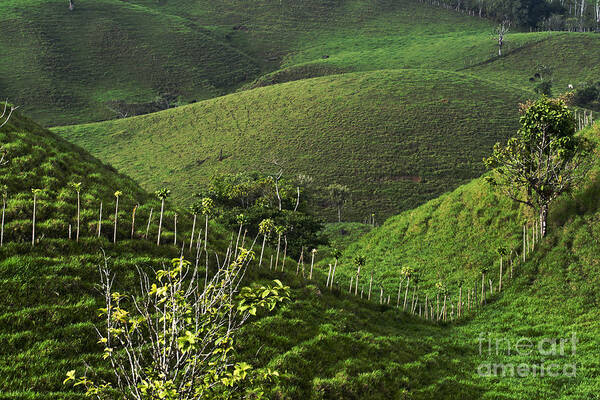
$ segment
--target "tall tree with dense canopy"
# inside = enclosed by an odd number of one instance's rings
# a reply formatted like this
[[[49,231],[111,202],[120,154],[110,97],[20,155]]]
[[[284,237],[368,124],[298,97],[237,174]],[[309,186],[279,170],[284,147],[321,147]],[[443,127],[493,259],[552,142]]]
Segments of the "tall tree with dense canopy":
[[[540,236],[545,237],[547,229],[548,209],[553,200],[563,193],[568,192],[587,172],[586,155],[590,149],[590,144],[585,138],[576,135],[575,122],[573,115],[563,100],[544,97],[534,102],[529,102],[521,107],[520,128],[516,137],[511,138],[505,146],[496,143],[492,155],[483,161],[488,168],[495,168],[495,172],[487,178],[491,184],[499,186],[508,197],[535,210],[539,218]]]

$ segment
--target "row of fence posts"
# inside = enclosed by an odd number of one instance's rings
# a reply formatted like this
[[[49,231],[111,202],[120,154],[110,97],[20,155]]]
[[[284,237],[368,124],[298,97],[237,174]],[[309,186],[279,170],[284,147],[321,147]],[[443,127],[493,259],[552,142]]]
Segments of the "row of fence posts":
[[[412,296],[409,296],[410,277],[407,281],[401,308],[402,279],[399,284],[396,302],[396,308],[430,321],[452,321],[465,315],[464,308],[468,312],[474,311],[480,306],[486,304],[487,298],[502,290],[503,264],[503,256],[500,255],[500,265],[499,282],[496,290],[492,278],[485,279],[485,270],[483,270],[481,284],[476,282],[472,287],[464,288],[460,284],[456,300],[444,290],[439,291],[435,297],[435,301],[426,294],[422,296],[418,291],[418,283],[414,283]],[[526,261],[528,255],[532,253],[540,239],[539,223],[537,221],[530,227],[523,225],[522,248],[521,254],[522,262]],[[196,244],[195,260],[197,267],[202,247],[202,232],[205,236],[204,245],[208,266],[208,252],[206,252],[208,227],[208,216],[206,220],[206,228],[198,231],[197,238],[194,238],[197,214],[194,215],[188,250],[192,251],[194,240]],[[362,286],[359,293],[358,281],[360,272],[360,268],[356,276],[350,276],[348,294],[357,297],[364,298],[366,287]],[[334,263],[329,265],[325,287],[332,291],[334,285],[338,261],[336,257]],[[270,270],[279,271],[281,239],[279,234],[275,262],[274,266],[272,253],[269,265]],[[296,274],[305,278],[304,246],[297,262]],[[391,295],[385,293],[383,285],[379,285],[379,304],[385,304],[390,305]],[[509,277],[513,279],[513,267],[519,256],[517,252],[513,250],[508,260],[509,270]],[[313,280],[313,274],[317,250],[312,248],[308,280]],[[101,237],[103,203],[99,203],[97,238]],[[285,263],[287,256],[287,237],[284,237],[284,248],[281,260],[281,272],[285,271]],[[6,205],[4,201],[2,213],[2,226],[0,232],[0,246],[4,245],[4,220]],[[135,218],[138,205],[133,208],[131,223],[131,239],[135,239]],[[366,294],[367,300],[371,302],[373,287],[373,273],[371,273]],[[143,239],[148,239],[149,232],[152,221],[153,209],[151,207]],[[174,225],[173,245],[178,246],[177,233],[178,214],[174,213]],[[34,209],[32,235],[32,244],[35,245],[35,200]],[[118,219],[115,218],[113,241],[117,243],[117,235]],[[236,245],[236,255],[240,240],[242,229],[240,224]],[[72,239],[73,232],[72,225],[68,224],[68,238]],[[242,239],[241,248],[245,245],[247,230],[245,228]],[[185,247],[185,240],[181,241],[181,253],[183,257]],[[118,214],[118,202],[116,205],[115,217]],[[79,226],[77,226],[77,241],[79,238]],[[466,291],[466,300],[462,292]],[[486,294],[486,286],[490,288]],[[590,112],[589,119],[593,118]],[[233,234],[230,247],[233,243]]]

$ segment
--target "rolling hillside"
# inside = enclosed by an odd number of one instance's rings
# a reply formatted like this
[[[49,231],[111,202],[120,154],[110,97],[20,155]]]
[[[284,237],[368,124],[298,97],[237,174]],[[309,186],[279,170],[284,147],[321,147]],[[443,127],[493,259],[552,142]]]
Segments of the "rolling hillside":
[[[85,363],[99,368],[108,375],[94,330],[100,303],[95,287],[98,264],[103,262],[101,248],[109,257],[109,263],[117,274],[119,289],[129,292],[134,285],[135,267],[157,267],[179,254],[179,249],[170,245],[155,246],[154,239],[144,240],[144,223],[138,223],[133,239],[129,239],[131,210],[139,202],[138,220],[146,221],[149,208],[159,204],[130,180],[102,164],[78,147],[69,144],[20,115],[16,115],[0,133],[0,140],[7,152],[9,163],[0,169],[0,182],[9,186],[4,243],[0,248],[0,289],[0,399],[83,399],[82,390],[62,385],[66,371],[76,368],[82,370]],[[293,301],[275,314],[262,317],[247,327],[241,339],[240,356],[257,366],[270,365],[281,371],[282,378],[279,385],[268,388],[272,397],[297,399],[354,397],[385,398],[402,396],[410,391],[417,398],[428,398],[434,393],[447,390],[444,383],[450,376],[462,381],[464,375],[456,361],[456,357],[466,362],[469,350],[455,344],[457,353],[439,355],[445,334],[442,328],[422,323],[394,310],[351,298],[339,290],[325,291],[288,270],[284,273],[252,268],[248,275],[248,282],[279,278],[293,288]],[[67,237],[67,223],[74,223],[76,196],[67,183],[82,179],[82,231],[79,243]],[[173,212],[180,211],[179,233],[185,240],[189,227],[189,217],[179,210],[168,208],[165,219],[164,241],[173,241]],[[45,190],[38,200],[38,240],[33,248],[29,240],[32,204],[31,185]],[[120,204],[118,242],[111,244],[113,220],[110,214],[114,201],[113,191],[118,188],[123,191]],[[209,238],[209,251],[223,251],[229,240],[229,235],[213,224]],[[101,239],[96,238],[96,210],[100,200],[105,200],[106,211]],[[475,382],[469,382],[451,390],[473,398],[484,389]],[[340,346],[334,352],[324,353],[333,341]],[[150,228],[150,237],[156,236],[156,222]],[[322,283],[325,278],[318,272],[315,280]],[[372,361],[373,354],[379,354],[377,362]]]
[[[275,159],[283,165],[288,177],[301,173],[313,176],[317,185],[323,187],[334,182],[349,185],[353,197],[344,214],[346,219],[362,219],[373,212],[381,218],[418,205],[482,173],[482,158],[497,140],[507,138],[517,127],[517,104],[527,97],[521,92],[507,90],[499,85],[464,75],[439,71],[407,70],[392,70],[329,76],[256,89],[155,114],[128,119],[60,128],[55,131],[137,180],[149,191],[164,185],[179,188],[175,199],[185,205],[214,174],[247,170],[271,173],[277,168],[270,163]],[[325,215],[333,215],[333,208],[328,208]]]
[[[147,105],[162,95],[177,97],[186,102],[214,97],[232,91],[242,83],[257,76],[261,68],[251,58],[212,35],[210,30],[182,18],[166,15],[119,0],[105,0],[79,3],[75,11],[71,13],[63,2],[44,0],[12,0],[3,2],[0,25],[0,92],[45,125],[67,124],[101,120],[118,117],[116,103]]]
[[[448,337],[453,337],[474,350],[473,363],[492,362],[517,365],[521,363],[576,363],[578,376],[509,378],[501,377],[486,378],[484,399],[559,399],[592,398],[598,387],[597,339],[600,328],[598,321],[598,246],[600,234],[600,195],[599,166],[595,152],[594,159],[595,165],[584,185],[577,190],[572,198],[564,195],[551,210],[550,233],[525,263],[516,263],[514,278],[510,279],[508,263],[505,259],[505,289],[500,296],[496,293],[482,310],[447,331]],[[435,286],[439,281],[449,289],[450,301],[457,302],[459,281],[463,281],[463,294],[480,282],[482,265],[490,268],[488,276],[497,288],[499,260],[496,250],[500,245],[520,253],[522,246],[522,225],[532,217],[495,191],[481,178],[414,209],[391,218],[347,248],[339,266],[341,283],[346,282],[357,272],[351,260],[357,254],[365,254],[368,262],[361,273],[363,285],[368,283],[367,278],[373,271],[376,290],[381,286],[394,297],[398,287],[401,267],[410,266],[420,275],[419,291],[433,300],[438,292]],[[534,340],[570,337],[575,331],[580,341],[575,353],[560,357],[546,356],[538,353],[527,356],[513,353],[508,356],[506,342],[502,342],[502,352],[498,355],[478,354],[480,333],[492,337],[492,347],[497,339],[514,343],[523,337]],[[600,143],[600,124],[584,133],[596,142]],[[328,258],[322,263],[333,262]]]

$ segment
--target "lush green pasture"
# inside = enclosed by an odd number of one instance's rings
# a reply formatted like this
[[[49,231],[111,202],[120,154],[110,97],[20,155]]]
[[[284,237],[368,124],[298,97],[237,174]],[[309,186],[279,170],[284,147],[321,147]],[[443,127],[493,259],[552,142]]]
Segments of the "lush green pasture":
[[[97,311],[101,304],[95,286],[98,265],[104,262],[103,250],[117,278],[118,290],[129,293],[135,286],[135,268],[157,268],[179,254],[179,248],[169,244],[174,239],[173,212],[180,212],[178,241],[189,238],[190,214],[168,207],[165,220],[164,244],[159,247],[154,243],[156,232],[156,213],[148,239],[142,238],[149,207],[156,209],[159,203],[130,180],[100,163],[81,149],[66,142],[17,114],[0,133],[10,163],[0,169],[0,182],[9,186],[4,243],[0,253],[0,399],[80,399],[82,392],[62,385],[66,371],[76,368],[82,372],[86,363],[97,368],[107,377],[111,375],[101,356],[94,329],[99,322]],[[445,389],[444,376],[464,376],[452,354],[441,354],[440,342],[445,334],[442,328],[424,324],[392,309],[354,299],[336,288],[330,292],[323,289],[324,276],[316,270],[315,285],[295,273],[295,262],[288,260],[284,273],[252,266],[248,274],[248,282],[279,278],[293,287],[293,301],[273,315],[263,315],[246,329],[240,340],[240,357],[256,365],[271,365],[282,373],[282,381],[270,389],[273,398],[295,399],[356,397],[379,398],[399,397],[409,390],[421,399]],[[75,223],[75,192],[67,184],[79,180],[83,182],[82,196],[83,226],[79,243],[67,237],[67,225]],[[45,189],[37,204],[38,238],[33,248],[30,242],[32,198],[31,186]],[[231,236],[212,223],[209,238],[209,251],[223,252]],[[111,215],[116,188],[122,190],[117,244],[111,243],[114,219]],[[95,210],[102,199],[106,205],[102,238],[96,239]],[[130,239],[131,210],[136,203],[140,204],[134,239]],[[480,393],[482,389],[471,383],[451,390],[466,394]]]
[[[275,171],[273,159],[282,164],[288,177],[301,172],[313,176],[317,186],[322,187],[335,182],[347,185],[352,189],[352,201],[345,207],[344,218],[358,220],[375,213],[378,220],[402,210],[408,209],[468,181],[482,172],[482,158],[496,141],[507,138],[517,127],[517,104],[527,97],[521,92],[507,90],[497,84],[463,75],[439,71],[397,70],[337,75],[261,88],[155,114],[123,120],[59,128],[57,132],[136,179],[148,190],[164,185],[178,188],[173,197],[185,205],[214,174],[226,172],[257,171],[268,173]],[[333,215],[333,208],[327,208],[324,213]],[[218,160],[221,150],[225,159]]]
[[[214,97],[233,90],[243,82],[258,75],[260,69],[252,59],[213,36],[210,30],[182,18],[168,15],[119,0],[106,0],[78,3],[75,12],[70,12],[63,2],[43,0],[11,0],[3,3],[0,21],[0,93],[17,104],[42,123],[51,125],[92,121],[118,117],[116,113],[107,107],[107,101],[119,100],[129,103],[147,103],[164,93],[180,96],[184,102]]]
[[[504,281],[505,289],[500,296],[496,293],[484,308],[446,331],[449,339],[455,340],[479,352],[479,333],[484,334],[484,355],[475,354],[471,359],[474,365],[487,362],[515,364],[576,363],[578,376],[572,378],[547,376],[520,378],[492,377],[484,379],[485,393],[481,398],[498,399],[562,399],[593,398],[598,389],[597,338],[600,327],[598,323],[598,245],[600,236],[598,162],[586,181],[572,197],[566,196],[558,201],[551,213],[550,234],[523,263],[515,263],[512,280],[505,258]],[[457,302],[459,281],[463,280],[463,294],[481,282],[481,268],[487,265],[490,269],[486,279],[491,278],[497,290],[499,275],[499,257],[495,251],[500,245],[521,252],[522,224],[533,221],[528,213],[495,193],[483,179],[478,179],[415,209],[391,218],[384,224],[368,233],[347,248],[338,268],[340,285],[347,284],[356,271],[352,259],[357,254],[367,255],[367,265],[361,272],[363,285],[368,284],[368,277],[372,271],[378,294],[380,285],[395,300],[402,266],[411,266],[421,278],[419,284],[420,300],[427,293],[430,300],[436,297],[435,283],[440,282],[449,289],[450,302]],[[578,335],[579,344],[574,356],[569,346],[564,357],[545,356],[536,350],[531,355],[515,354],[514,345],[522,336],[537,343],[540,339],[570,338],[573,331]],[[597,124],[587,135],[598,142],[600,130]],[[495,355],[495,339],[501,339],[501,354]],[[487,354],[488,332],[492,340],[492,357]],[[512,354],[508,355],[507,339],[512,342]],[[322,264],[333,261],[325,258]]]

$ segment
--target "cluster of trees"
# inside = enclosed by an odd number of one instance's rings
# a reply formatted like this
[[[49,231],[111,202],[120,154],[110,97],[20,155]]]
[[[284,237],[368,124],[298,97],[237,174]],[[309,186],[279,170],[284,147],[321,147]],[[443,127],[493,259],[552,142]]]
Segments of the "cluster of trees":
[[[573,103],[578,106],[582,107],[596,111],[600,111],[600,81],[596,81],[598,82],[585,83],[579,88],[574,92],[573,99]]]
[[[500,22],[509,21],[515,25],[537,29],[552,30],[587,31],[600,29],[600,0],[594,0],[471,0],[426,0],[430,3],[481,17],[491,18]]]
[[[314,187],[312,178],[303,174],[292,178],[285,178],[281,169],[277,173],[269,175],[256,172],[252,173],[224,174],[213,178],[206,191],[198,196],[212,199],[214,203],[216,216],[223,225],[233,230],[241,229],[242,225],[247,226],[247,234],[252,235],[258,234],[262,221],[272,221],[274,234],[265,235],[265,240],[276,246],[282,240],[287,254],[297,256],[301,254],[303,249],[310,249],[326,243],[327,239],[322,234],[322,220],[314,214],[313,205],[320,201],[321,192]],[[327,201],[338,208],[338,220],[341,220],[341,211],[349,196],[349,189],[344,185],[334,184],[326,188]]]

